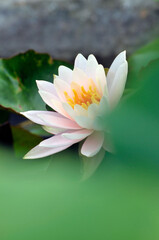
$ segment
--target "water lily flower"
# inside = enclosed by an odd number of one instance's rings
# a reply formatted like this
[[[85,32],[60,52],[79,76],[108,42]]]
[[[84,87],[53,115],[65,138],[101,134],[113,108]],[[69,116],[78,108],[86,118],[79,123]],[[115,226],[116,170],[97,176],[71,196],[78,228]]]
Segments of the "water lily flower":
[[[128,64],[126,60],[126,51],[123,51],[116,57],[107,73],[102,65],[98,63],[96,59],[93,55],[89,55],[87,60],[82,54],[78,54],[75,60],[74,69],[72,70],[64,66],[60,66],[58,70],[58,76],[54,76],[54,84],[47,81],[39,80],[37,82],[39,93],[45,103],[56,111],[32,111],[22,112],[23,115],[32,121],[43,126],[45,130],[53,135],[53,136],[43,141],[24,156],[29,159],[33,158],[41,158],[61,151],[80,141],[84,140],[81,150],[81,154],[87,157],[93,157],[99,152],[102,147],[106,149],[103,130],[97,122],[97,118],[107,111],[115,107],[119,101],[124,91],[128,69]]]

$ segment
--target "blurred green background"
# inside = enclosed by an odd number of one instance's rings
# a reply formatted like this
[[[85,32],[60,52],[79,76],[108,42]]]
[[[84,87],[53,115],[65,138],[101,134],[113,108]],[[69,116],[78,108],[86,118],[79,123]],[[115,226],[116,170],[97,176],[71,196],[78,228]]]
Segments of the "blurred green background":
[[[91,52],[96,53],[106,68],[110,65],[112,58],[119,50],[128,49],[129,61],[129,71],[127,83],[123,98],[116,109],[99,120],[105,130],[109,128],[112,132],[110,137],[116,153],[112,154],[106,152],[103,160],[99,167],[93,175],[85,181],[81,180],[84,169],[84,164],[78,154],[78,145],[73,146],[65,151],[43,159],[27,160],[22,159],[25,153],[40,142],[45,133],[38,127],[28,122],[24,124],[18,113],[23,110],[38,109],[45,109],[46,107],[38,95],[35,83],[36,78],[52,81],[52,74],[57,72],[57,68],[61,63],[71,67],[69,63],[53,60],[48,54],[40,54],[30,51],[12,58],[0,60],[0,166],[0,239],[4,240],[77,239],[142,240],[159,240],[159,234],[159,92],[159,63],[158,14],[158,4],[154,1],[110,1],[93,1],[93,5],[90,11],[91,2],[69,1],[68,5],[63,1],[19,1],[0,1],[0,29],[2,29],[0,39],[0,57],[8,57],[12,54],[32,48],[41,52],[46,51],[51,55],[71,62],[77,52],[81,50],[86,54]],[[113,38],[114,34],[119,35],[111,44],[109,49],[108,42]],[[70,37],[78,42],[74,45],[68,45]],[[101,46],[97,37],[89,44],[93,36],[99,36],[101,40]],[[88,36],[80,42],[81,36],[87,32]],[[81,31],[79,27],[86,23],[86,27]],[[103,24],[98,33],[98,22]],[[95,13],[95,19],[91,17],[88,13]],[[4,31],[3,21],[8,24]],[[74,28],[73,19],[76,19],[75,25],[79,28]],[[88,11],[84,11],[85,3],[88,7]],[[57,19],[57,24],[53,25],[53,19]],[[111,24],[111,30],[106,27],[108,23]],[[50,5],[52,10],[47,15]],[[36,33],[38,37],[32,40]],[[102,27],[108,31],[103,32]],[[79,12],[79,6],[83,7]],[[43,11],[43,15],[37,15]],[[41,41],[38,39],[41,34]],[[140,46],[140,50],[135,50]],[[119,26],[117,23],[120,18]]]

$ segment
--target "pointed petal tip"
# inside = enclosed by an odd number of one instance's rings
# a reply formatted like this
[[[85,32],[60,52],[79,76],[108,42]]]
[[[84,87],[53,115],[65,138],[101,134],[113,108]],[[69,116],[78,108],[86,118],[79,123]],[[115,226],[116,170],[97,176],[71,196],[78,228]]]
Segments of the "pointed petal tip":
[[[58,68],[58,72],[60,72],[62,70],[68,68],[66,66],[62,65],[61,64]],[[56,76],[55,73],[54,75]]]
[[[84,154],[81,152],[82,155],[86,157],[90,158],[96,155],[97,154],[87,154],[89,153],[85,154],[87,153]]]
[[[126,54],[127,54],[126,50],[124,50],[119,54],[123,55],[123,56],[126,62]]]
[[[41,157],[35,157],[37,156],[32,157],[34,156],[30,156],[27,154],[23,157],[24,161],[26,159],[39,159]]]
[[[85,59],[85,58],[82,53],[78,53],[75,58],[75,62],[79,60],[80,59]]]
[[[96,58],[93,54],[90,54],[88,57],[88,61],[92,60],[96,65],[97,67],[98,63],[98,62]]]
[[[20,114],[26,117],[27,111],[25,112],[19,112]]]
[[[86,59],[80,52],[76,57],[74,63],[74,69],[75,67],[80,69],[85,70],[87,60]]]
[[[78,57],[79,56],[84,57],[82,53],[79,53],[75,56]]]
[[[94,58],[95,56],[93,54],[89,54],[88,59],[92,57]]]
[[[36,83],[38,87],[41,86],[42,82],[46,82],[43,80],[36,80]]]
[[[31,159],[31,156],[30,158],[28,154],[27,154],[25,155],[24,155],[23,159]]]
[[[59,77],[57,76],[59,75],[53,74],[54,81],[55,79],[55,78]]]

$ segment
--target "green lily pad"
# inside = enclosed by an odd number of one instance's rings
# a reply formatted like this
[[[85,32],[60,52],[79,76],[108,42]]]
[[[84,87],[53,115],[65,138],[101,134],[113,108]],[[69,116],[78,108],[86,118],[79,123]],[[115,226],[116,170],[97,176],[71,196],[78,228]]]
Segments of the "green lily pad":
[[[46,106],[39,95],[38,90],[36,84],[36,80],[44,80],[52,82],[53,80],[53,74],[57,74],[58,68],[60,65],[64,65],[70,67],[70,65],[64,62],[58,60],[54,60],[47,54],[39,54],[32,50],[25,53],[20,54],[9,59],[0,59],[0,105],[6,108],[8,108],[18,113],[22,111],[33,110],[45,110]]]

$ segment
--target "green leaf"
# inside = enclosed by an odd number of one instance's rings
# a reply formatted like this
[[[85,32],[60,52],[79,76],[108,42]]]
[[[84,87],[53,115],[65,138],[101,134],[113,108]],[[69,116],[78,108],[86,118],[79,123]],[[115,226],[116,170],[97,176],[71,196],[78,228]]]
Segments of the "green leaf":
[[[138,75],[141,70],[147,66],[152,61],[158,59],[159,55],[159,39],[156,39],[156,40],[152,42],[138,50],[130,57],[128,62],[129,66],[128,78],[127,83],[127,87],[134,86],[138,80],[142,81],[142,78],[138,79]]]
[[[16,112],[26,111],[34,109],[38,110],[42,110],[46,109],[45,104],[42,100],[38,92],[35,80],[44,80],[52,82],[53,80],[53,74],[57,74],[58,67],[61,65],[70,66],[66,63],[58,60],[53,60],[49,55],[45,54],[40,54],[33,51],[28,51],[27,53],[21,54],[9,59],[0,59],[0,103],[2,107],[8,108]]]
[[[12,132],[14,148],[16,156],[21,157],[21,158],[32,148],[38,144],[39,144],[41,140],[42,142],[42,138],[36,135],[30,133],[23,129],[19,127],[12,126],[11,128]]]

